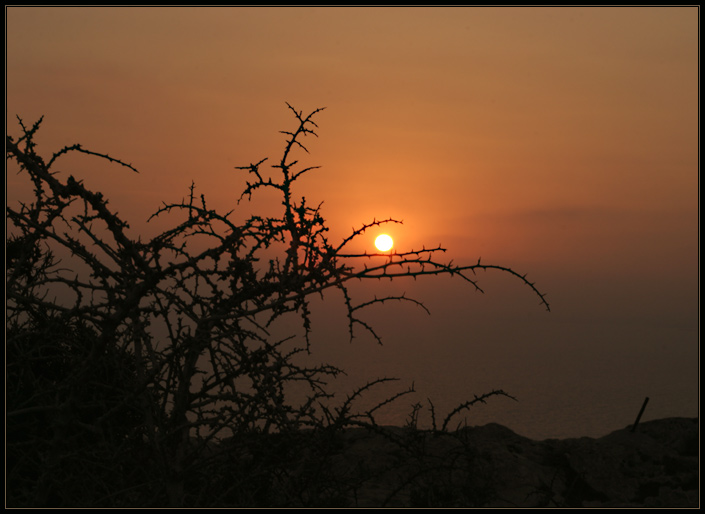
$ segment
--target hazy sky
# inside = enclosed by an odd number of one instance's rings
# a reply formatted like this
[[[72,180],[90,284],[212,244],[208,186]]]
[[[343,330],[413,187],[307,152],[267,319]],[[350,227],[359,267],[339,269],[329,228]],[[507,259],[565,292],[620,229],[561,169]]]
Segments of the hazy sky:
[[[192,179],[214,207],[230,210],[244,182],[233,168],[278,155],[283,140],[278,132],[295,126],[285,101],[306,112],[326,106],[317,118],[319,138],[310,140],[306,164],[323,166],[301,182],[299,193],[322,205],[335,239],[375,217],[405,220],[389,230],[399,250],[443,244],[456,262],[495,262],[527,273],[548,296],[553,312],[546,313],[527,289],[494,273],[480,276],[485,296],[444,280],[397,286],[421,294],[433,313],[427,320],[409,307],[375,312],[388,343],[382,351],[361,342],[367,360],[358,366],[375,374],[388,369],[445,392],[471,363],[497,379],[496,383],[464,384],[462,388],[502,387],[521,397],[523,391],[577,391],[588,399],[552,399],[575,407],[590,423],[597,398],[628,394],[613,402],[635,407],[613,429],[631,422],[644,396],[655,398],[652,414],[696,415],[699,373],[698,6],[692,7],[412,7],[406,8],[6,7],[6,132],[18,135],[16,114],[29,123],[44,115],[38,150],[49,153],[73,143],[123,159],[141,170],[139,175],[83,157],[65,164],[88,185],[103,190],[136,231],[150,232],[142,223],[162,202],[185,197]],[[8,202],[23,194],[18,177],[7,174]],[[371,246],[374,234],[360,244]]]

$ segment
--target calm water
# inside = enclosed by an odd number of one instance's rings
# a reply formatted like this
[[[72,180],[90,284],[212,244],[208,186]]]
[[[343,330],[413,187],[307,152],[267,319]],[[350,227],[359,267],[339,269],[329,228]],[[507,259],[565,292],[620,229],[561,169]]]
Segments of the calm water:
[[[697,310],[674,309],[671,313],[659,309],[657,316],[644,315],[644,306],[630,304],[629,309],[606,306],[598,312],[589,312],[581,302],[573,312],[563,308],[546,314],[523,296],[513,305],[501,296],[458,297],[448,290],[438,293],[423,291],[432,311],[430,318],[407,306],[386,306],[374,311],[365,319],[378,328],[385,345],[380,346],[364,335],[352,343],[347,342],[347,322],[343,313],[328,300],[319,306],[314,321],[321,330],[314,337],[313,357],[341,366],[349,373],[330,388],[343,400],[348,392],[367,381],[384,376],[403,379],[370,395],[357,404],[361,409],[413,384],[418,393],[398,400],[377,415],[378,424],[405,425],[415,402],[423,404],[419,424],[429,426],[428,398],[434,403],[438,421],[464,401],[499,388],[517,398],[492,397],[486,404],[477,404],[453,420],[479,426],[493,421],[533,439],[580,437],[598,437],[633,424],[646,396],[650,398],[641,421],[669,417],[699,417],[699,347]]]
[[[539,383],[533,390],[525,384],[508,383],[504,390],[512,393],[517,398],[516,402],[501,396],[492,397],[484,404],[477,404],[455,416],[449,426],[454,429],[460,423],[471,425],[483,425],[489,423],[499,423],[526,437],[537,439],[580,437],[584,436],[599,437],[633,424],[646,396],[637,392],[643,388],[617,388],[613,390],[596,385],[584,387],[564,383],[559,390]],[[407,424],[412,404],[418,401],[424,406],[419,417],[419,426],[429,427],[431,422],[428,398],[433,401],[439,427],[443,418],[466,399],[472,399],[474,389],[478,395],[493,390],[462,383],[459,377],[456,390],[452,392],[444,391],[422,381],[415,381],[416,394],[400,399],[375,417],[379,424],[402,425]],[[649,394],[649,401],[642,417],[642,421],[674,416],[699,417],[697,397],[687,383],[671,383]],[[362,407],[384,398],[383,393],[376,396],[370,395],[367,402],[357,403]],[[341,387],[341,398],[349,390]],[[517,393],[519,386],[523,387],[522,393]],[[393,388],[387,386],[387,391],[391,392]],[[477,383],[483,381],[477,376]],[[464,397],[462,391],[469,391]]]

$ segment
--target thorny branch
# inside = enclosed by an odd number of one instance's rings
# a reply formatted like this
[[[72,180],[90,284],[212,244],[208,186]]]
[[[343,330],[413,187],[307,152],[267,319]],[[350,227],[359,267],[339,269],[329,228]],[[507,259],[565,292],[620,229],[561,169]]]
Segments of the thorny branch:
[[[381,339],[360,314],[369,307],[392,301],[407,302],[426,310],[422,302],[401,294],[378,297],[355,303],[349,289],[351,281],[376,281],[442,275],[457,276],[482,292],[474,277],[477,270],[498,270],[514,276],[531,288],[548,310],[546,298],[526,277],[505,266],[481,264],[462,266],[437,260],[445,250],[441,247],[393,253],[380,262],[378,253],[349,254],[343,248],[372,227],[402,222],[391,218],[365,223],[336,245],[329,242],[321,205],[312,207],[294,195],[294,182],[316,166],[302,166],[292,157],[296,150],[308,151],[302,139],[316,135],[316,110],[306,115],[287,104],[297,121],[295,130],[282,132],[287,138],[281,158],[267,174],[263,169],[267,159],[237,169],[247,171],[249,178],[237,205],[261,189],[273,189],[281,193],[282,211],[279,217],[250,216],[245,222],[232,221],[233,211],[223,214],[209,208],[203,195],[198,199],[192,182],[187,199],[162,205],[150,219],[177,216],[173,226],[145,242],[130,233],[128,224],[111,208],[102,193],[89,190],[81,180],[51,170],[64,155],[74,152],[95,156],[138,172],[131,164],[75,145],[65,146],[46,161],[36,152],[34,138],[42,120],[27,128],[20,119],[21,137],[6,137],[6,155],[33,184],[33,202],[7,207],[7,331],[9,390],[8,417],[16,434],[29,433],[47,442],[60,435],[43,432],[54,426],[78,448],[89,435],[115,451],[111,458],[126,454],[128,446],[147,444],[161,470],[162,495],[170,505],[183,505],[187,478],[211,441],[250,432],[284,432],[302,427],[373,423],[376,410],[410,391],[401,392],[360,415],[351,413],[352,401],[372,387],[389,379],[378,379],[358,389],[338,408],[328,407],[327,383],[343,371],[331,365],[306,365],[301,358],[311,351],[311,299],[332,290],[341,292],[352,340],[360,327],[381,344]],[[74,450],[48,443],[44,447],[57,464],[35,469],[41,494],[50,495],[62,474],[57,466]],[[289,314],[300,316],[304,345],[291,336],[276,340],[270,335],[276,321]],[[22,445],[10,445],[11,458],[27,463],[47,458]],[[443,429],[457,412],[502,391],[494,391],[460,406],[445,419]],[[290,387],[305,385],[304,398],[293,398]],[[99,384],[86,392],[86,384]],[[125,482],[125,492],[135,487]]]

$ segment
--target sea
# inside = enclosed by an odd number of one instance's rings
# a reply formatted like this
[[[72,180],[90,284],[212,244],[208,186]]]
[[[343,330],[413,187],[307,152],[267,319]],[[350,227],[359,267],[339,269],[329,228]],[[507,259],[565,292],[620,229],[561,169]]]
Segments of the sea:
[[[549,313],[510,288],[491,295],[461,296],[455,290],[436,291],[430,289],[411,292],[425,294],[431,315],[403,301],[380,305],[360,319],[375,330],[375,336],[361,324],[353,323],[355,338],[349,340],[350,322],[338,302],[327,298],[313,306],[311,361],[332,363],[347,372],[330,383],[328,389],[335,395],[331,405],[340,405],[352,396],[351,404],[362,416],[371,409],[376,424],[425,428],[440,427],[453,410],[485,394],[500,390],[510,396],[496,394],[457,411],[446,425],[449,429],[498,423],[523,436],[536,440],[588,437],[597,438],[642,421],[672,417],[699,418],[699,317],[696,310],[685,314],[682,309],[664,317],[643,315],[636,305],[633,317],[624,310],[613,316],[608,306],[600,313],[556,308]],[[353,392],[384,377],[399,379],[378,384],[357,395]],[[412,388],[414,392],[403,395],[377,409],[387,399]],[[514,294],[519,297],[513,303],[506,300]],[[391,291],[400,297],[405,291]]]

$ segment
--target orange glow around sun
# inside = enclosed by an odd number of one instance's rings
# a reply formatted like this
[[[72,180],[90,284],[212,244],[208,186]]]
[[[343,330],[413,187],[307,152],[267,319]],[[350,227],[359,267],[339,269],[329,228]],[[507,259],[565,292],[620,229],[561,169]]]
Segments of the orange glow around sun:
[[[375,240],[375,245],[377,249],[383,252],[390,250],[393,246],[393,239],[389,235],[385,234],[380,234]]]

